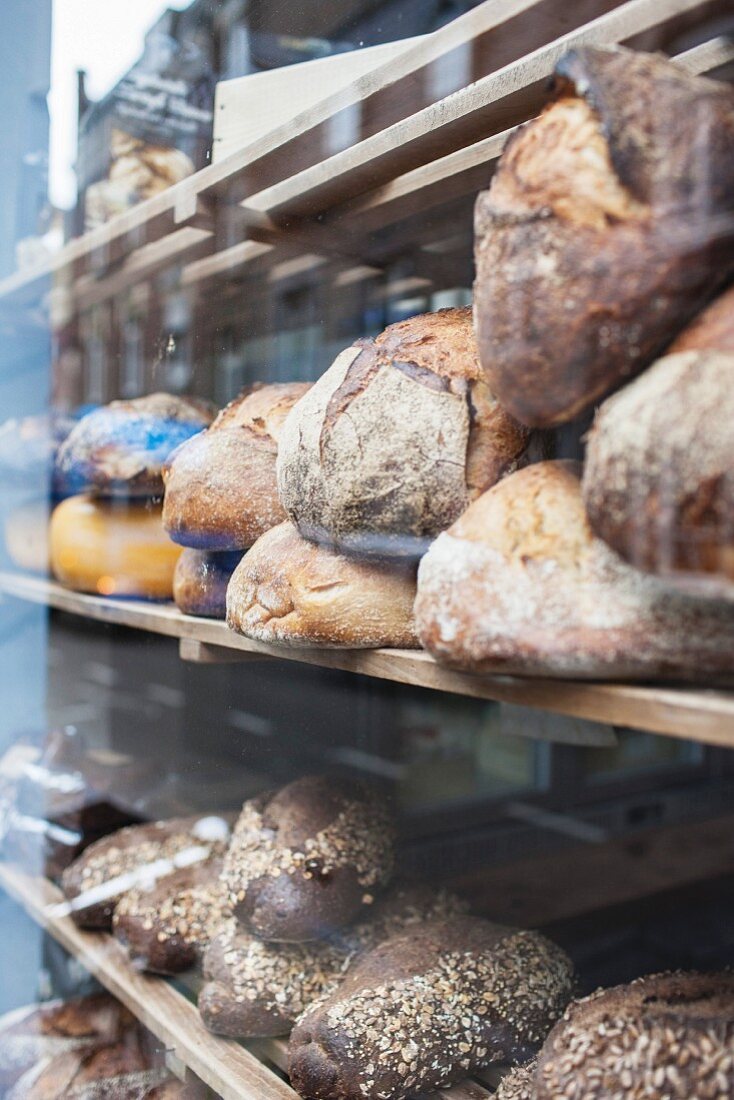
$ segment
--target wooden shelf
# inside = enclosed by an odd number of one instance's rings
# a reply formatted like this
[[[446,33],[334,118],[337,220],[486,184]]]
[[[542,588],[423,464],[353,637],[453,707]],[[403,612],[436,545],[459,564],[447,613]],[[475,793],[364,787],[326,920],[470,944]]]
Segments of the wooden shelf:
[[[221,621],[183,616],[173,605],[114,599],[73,592],[47,579],[3,572],[0,576],[0,590],[9,595],[110,624],[117,624],[179,639],[182,658],[200,663],[215,663],[263,659],[289,660],[454,694],[530,707],[613,726],[639,729],[726,747],[734,747],[734,692],[710,689],[473,675],[444,668],[423,651],[378,649],[372,650],[309,649],[262,644],[236,635]]]

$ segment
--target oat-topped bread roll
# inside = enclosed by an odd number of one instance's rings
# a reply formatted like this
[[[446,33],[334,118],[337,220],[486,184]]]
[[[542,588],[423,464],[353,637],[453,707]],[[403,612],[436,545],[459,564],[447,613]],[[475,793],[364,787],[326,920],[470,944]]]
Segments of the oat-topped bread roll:
[[[246,549],[266,531],[287,518],[278,498],[275,468],[279,437],[286,418],[293,407],[311,387],[308,383],[285,383],[262,386],[244,392],[221,411],[208,430],[180,447],[165,470],[164,524],[173,540],[186,546],[212,551]]]
[[[159,974],[175,974],[187,970],[200,962],[214,934],[219,932],[226,919],[225,889],[221,881],[222,862],[220,858],[213,857],[166,875],[150,886],[139,886],[124,894],[116,905],[112,923],[115,936],[125,947],[136,968]]]
[[[479,363],[469,307],[427,314],[391,325],[377,339],[360,341],[343,352],[290,414],[281,436],[278,460],[278,485],[282,504],[303,535],[348,549],[388,554],[421,552],[427,541],[450,524],[473,498],[495,482],[519,459],[526,447],[527,433],[499,405],[485,382]]]
[[[652,362],[734,266],[734,92],[729,84],[698,77],[665,58],[624,49],[583,46],[570,51],[556,66],[556,100],[509,140],[489,189],[478,197],[475,222],[477,272],[474,305],[480,355],[490,386],[508,410],[524,423],[544,427],[572,420],[598,398]]]
[[[122,895],[144,883],[150,883],[183,867],[222,856],[230,837],[231,816],[195,816],[127,827],[90,845],[81,856],[65,870],[62,879],[62,889],[69,903],[72,918],[80,927],[107,929],[111,927],[114,908]]]
[[[212,941],[204,959],[205,984],[199,996],[199,1009],[206,1026],[216,1033],[236,1038],[272,1036],[288,1033],[299,1015],[319,997],[332,993],[348,968],[360,954],[388,938],[419,926],[426,921],[453,917],[465,911],[465,904],[450,892],[416,884],[390,888],[376,903],[371,913],[364,919],[326,940],[300,944],[282,944],[268,943],[242,930],[234,918],[229,918]]]
[[[410,560],[380,561],[376,559],[346,554],[303,538],[289,521],[265,533],[245,556],[233,574],[227,593],[227,622],[231,629],[259,641],[299,646],[342,646],[351,648],[394,647],[414,647],[418,645],[413,618],[416,577],[415,564]]]
[[[210,552],[187,548],[180,553],[173,576],[173,597],[177,607],[185,614],[221,619],[225,619],[227,589],[231,576],[242,557],[242,551],[224,552]]]
[[[474,671],[567,677],[650,679],[728,679],[734,672],[734,615],[723,606],[674,593],[659,581],[626,565],[590,529],[583,504],[578,467],[571,462],[543,462],[513,474],[474,503],[453,527],[438,538],[420,564],[416,616],[420,639],[439,661]]]
[[[734,1099],[734,974],[671,973],[641,978],[631,984],[603,990],[571,1005],[550,1034],[539,1057],[532,1100],[605,1100],[610,1097],[643,1097],[658,1100],[690,1100],[708,1097],[724,1100]]]
[[[502,1079],[495,1094],[495,1100],[535,1100],[534,1081],[537,1062],[534,1058],[531,1062],[514,1068]]]
[[[308,1100],[396,1100],[449,1085],[492,1062],[527,1058],[540,1044],[572,995],[573,967],[562,950],[536,932],[514,930],[474,917],[458,917],[428,924],[408,934],[392,938],[370,951],[350,969],[342,984],[328,997],[318,1002],[300,1018],[292,1034],[289,1049],[289,1072],[292,1086]]]
[[[156,393],[144,397],[115,401],[84,416],[71,431],[59,449],[56,458],[56,480],[66,493],[90,492],[101,495],[118,495],[128,497],[161,497],[163,492],[162,471],[163,464],[175,448],[208,425],[215,412],[209,402],[163,393]]]
[[[382,799],[358,785],[316,776],[301,778],[274,793],[267,793],[245,803],[225,857],[223,877],[232,910],[245,929],[264,939],[286,942],[301,942],[324,937],[366,912],[393,875],[393,823]]]

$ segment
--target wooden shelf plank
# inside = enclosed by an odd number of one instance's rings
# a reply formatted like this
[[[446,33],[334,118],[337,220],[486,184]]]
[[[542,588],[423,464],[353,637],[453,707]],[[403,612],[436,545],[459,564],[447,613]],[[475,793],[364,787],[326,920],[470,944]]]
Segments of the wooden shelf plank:
[[[723,690],[621,683],[609,683],[474,675],[441,667],[424,651],[379,649],[371,650],[314,649],[268,645],[247,639],[230,631],[222,621],[185,617],[172,605],[109,598],[72,592],[47,579],[3,572],[0,576],[0,589],[7,594],[107,623],[122,625],[180,639],[184,658],[205,663],[263,658],[294,661],[465,696],[526,706],[611,725],[634,728],[726,747],[734,747],[734,692]]]

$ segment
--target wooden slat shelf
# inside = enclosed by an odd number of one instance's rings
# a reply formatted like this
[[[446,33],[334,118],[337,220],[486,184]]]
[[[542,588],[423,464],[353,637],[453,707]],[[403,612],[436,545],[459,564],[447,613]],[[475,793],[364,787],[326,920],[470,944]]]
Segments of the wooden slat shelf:
[[[258,659],[288,660],[475,698],[527,706],[609,725],[639,729],[726,747],[734,747],[734,692],[710,689],[475,675],[444,668],[423,651],[378,649],[370,650],[313,649],[268,645],[246,639],[230,631],[223,622],[184,616],[172,605],[115,599],[73,592],[47,579],[3,572],[0,576],[0,590],[12,596],[110,624],[117,624],[179,639],[183,658],[205,664]]]

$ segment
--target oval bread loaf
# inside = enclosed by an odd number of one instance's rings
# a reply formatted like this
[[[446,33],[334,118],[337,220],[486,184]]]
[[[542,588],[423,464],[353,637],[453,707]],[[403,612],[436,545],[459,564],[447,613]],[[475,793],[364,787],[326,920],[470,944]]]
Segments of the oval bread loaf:
[[[223,876],[230,907],[246,930],[269,941],[300,942],[322,938],[369,910],[379,892],[388,884],[393,872],[393,825],[383,802],[360,786],[318,776],[299,779],[276,792],[262,795],[244,804],[225,857]]]
[[[374,340],[364,340],[343,352],[290,414],[281,435],[278,459],[278,487],[282,504],[303,536],[343,548],[378,554],[420,554],[428,540],[451,523],[476,496],[514,466],[526,448],[527,434],[497,403],[481,374],[469,310],[448,309],[391,325]]]
[[[165,526],[174,542],[208,551],[240,550],[249,547],[267,530],[285,519],[285,512],[278,499],[275,470],[278,442],[284,421],[292,408],[310,388],[308,383],[287,383],[262,386],[243,393],[222,410],[208,429],[179,448],[164,469],[165,491],[163,517]]]
[[[254,640],[298,646],[343,646],[351,648],[390,647],[414,647],[418,645],[413,618],[416,570],[412,561],[382,562],[376,559],[348,555],[303,538],[291,523],[287,522],[265,533],[249,551],[233,574],[227,593],[227,621],[230,628]]]
[[[510,413],[531,426],[550,426],[569,421],[653,360],[734,267],[734,92],[728,84],[692,75],[685,68],[659,56],[622,49],[581,46],[566,54],[556,66],[556,99],[538,118],[518,130],[507,144],[489,190],[478,197],[475,220],[476,270],[474,306],[480,357],[491,388]]]
[[[415,615],[422,643],[438,660],[473,671],[514,673],[543,676],[643,679],[728,680],[734,673],[734,617],[727,607],[675,593],[659,581],[626,565],[590,530],[582,499],[578,468],[571,462],[544,462],[516,472],[476,501],[450,530],[438,538],[420,564]]]
[[[226,618],[226,605],[227,587],[234,571],[242,557],[242,551],[222,552],[209,552],[186,548],[180,553],[173,576],[173,599],[180,611],[184,614],[222,619]]]
[[[535,932],[518,931],[472,917],[458,917],[448,921],[431,922],[406,935],[394,937],[370,951],[353,966],[333,995],[318,1002],[299,1019],[289,1043],[289,1075],[295,1090],[311,1100],[397,1100],[447,1086],[494,1061],[525,1059],[539,1046],[569,1000],[573,985],[572,965],[562,950]]]

